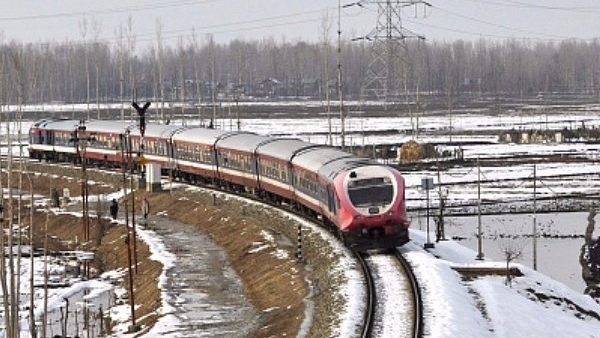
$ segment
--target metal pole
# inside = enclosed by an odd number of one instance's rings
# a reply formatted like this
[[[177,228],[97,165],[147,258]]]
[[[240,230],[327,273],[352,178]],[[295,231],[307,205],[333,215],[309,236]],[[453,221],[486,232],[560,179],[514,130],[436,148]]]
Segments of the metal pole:
[[[237,94],[235,98],[236,105],[236,109],[237,127],[237,131],[240,131],[240,124],[239,107],[239,97]]]
[[[426,237],[426,243],[424,247],[427,248],[433,248],[434,244],[430,242],[430,222],[429,217],[430,219],[429,207],[430,209],[429,202],[429,188],[427,188],[426,191],[427,204],[426,217],[426,226],[427,230]]]
[[[135,192],[133,180],[133,175],[132,173],[130,177],[132,208],[132,231],[133,253],[133,261],[134,269],[136,274],[138,273],[137,264],[137,248],[136,241],[137,243],[136,226],[135,214],[136,210],[135,197]]]
[[[433,179],[430,177],[426,177],[422,179],[422,188],[426,190],[426,196],[427,200],[426,205],[426,242],[424,245],[424,249],[434,248],[434,244],[430,242],[430,225],[429,227],[430,222],[429,220],[430,214],[429,210],[430,206],[429,199],[429,190],[433,189]]]
[[[297,259],[298,261],[302,261],[303,260],[302,253],[302,237],[301,224],[298,224],[297,229]]]
[[[427,235],[427,243],[430,243],[430,236],[429,231],[430,233],[429,222],[429,190],[426,190],[426,196],[427,200],[426,204],[427,206],[426,213],[426,217]]]
[[[478,174],[478,236],[477,234],[478,240],[477,238],[478,249],[477,260],[483,260],[484,256],[484,255],[482,251],[482,229],[481,206],[481,194],[480,173],[481,175],[479,156],[477,160]]]
[[[533,269],[537,271],[537,226],[536,211],[537,207],[536,198],[536,166],[534,163],[533,172]]]
[[[342,82],[343,78],[342,76],[341,57],[341,2],[342,1],[338,0],[338,36],[337,61],[338,89],[339,103],[340,125],[340,142],[341,150],[345,152],[345,121],[343,101],[343,86]]]
[[[126,133],[121,135],[121,159],[122,169],[123,189],[125,200],[125,222],[127,233],[125,240],[127,247],[128,262],[129,290],[130,311],[131,311],[132,324],[129,328],[129,332],[136,332],[137,328],[135,314],[135,299],[133,289],[133,275],[131,265],[132,265],[131,244],[131,233],[129,227],[129,204],[127,200],[127,187],[126,172],[125,151],[129,151],[128,143],[130,142],[129,137],[129,129]],[[127,157],[128,158],[127,165],[130,165],[131,157],[129,153]]]

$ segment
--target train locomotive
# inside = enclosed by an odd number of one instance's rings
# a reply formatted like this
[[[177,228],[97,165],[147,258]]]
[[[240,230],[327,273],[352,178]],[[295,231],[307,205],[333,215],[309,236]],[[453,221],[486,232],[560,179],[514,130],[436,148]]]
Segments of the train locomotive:
[[[314,144],[291,138],[274,138],[254,133],[148,123],[142,136],[136,123],[127,121],[44,119],[33,123],[29,131],[29,156],[34,159],[50,161],[77,162],[81,160],[82,150],[77,141],[86,140],[84,155],[88,164],[118,167],[123,166],[125,153],[133,158],[133,163],[139,163],[138,156],[143,145],[144,162],[159,164],[164,172],[181,181],[214,185],[235,191],[254,194],[268,200],[291,206],[323,221],[343,242],[348,248],[359,251],[397,247],[409,241],[405,199],[405,186],[403,176],[396,170],[370,159],[358,157],[330,146]]]

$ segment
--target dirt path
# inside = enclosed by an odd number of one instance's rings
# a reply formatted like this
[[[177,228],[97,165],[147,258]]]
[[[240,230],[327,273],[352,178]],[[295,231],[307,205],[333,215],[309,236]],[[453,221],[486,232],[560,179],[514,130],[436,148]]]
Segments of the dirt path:
[[[159,332],[162,337],[202,336],[203,337],[226,338],[246,337],[257,328],[260,321],[257,311],[247,300],[239,277],[228,262],[226,253],[198,229],[162,216],[150,216],[147,227],[160,236],[167,250],[175,256],[176,260],[166,273],[165,301],[174,309],[170,315],[177,320],[177,325],[170,326]]]

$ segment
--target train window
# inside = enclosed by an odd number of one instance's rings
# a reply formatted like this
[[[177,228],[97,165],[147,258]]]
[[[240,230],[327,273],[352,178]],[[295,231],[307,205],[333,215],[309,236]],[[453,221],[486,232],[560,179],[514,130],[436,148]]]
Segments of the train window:
[[[130,142],[131,151],[136,152],[137,152],[138,148],[138,141],[136,140],[130,139],[129,144]]]
[[[192,160],[193,158],[193,147],[188,145],[186,148],[186,158]]]
[[[146,154],[154,153],[153,152],[154,142],[152,141],[147,141],[146,140],[144,149]]]
[[[237,154],[232,157],[234,161],[232,164],[232,167],[237,169],[241,169],[244,165],[244,161],[245,161],[244,157],[241,155]]]
[[[353,205],[358,206],[375,206],[389,204],[393,199],[393,186],[390,181],[380,178],[374,178],[376,179],[357,180],[353,182],[356,183],[352,186],[348,185],[348,194]]]
[[[212,158],[211,156],[212,154],[209,149],[203,149],[200,156],[200,161],[206,163],[212,163]]]

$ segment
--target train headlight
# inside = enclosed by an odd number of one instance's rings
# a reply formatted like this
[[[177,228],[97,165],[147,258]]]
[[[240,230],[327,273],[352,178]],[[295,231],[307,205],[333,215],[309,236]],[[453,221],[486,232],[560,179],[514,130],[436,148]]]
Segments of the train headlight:
[[[393,211],[389,211],[388,214],[388,216],[394,216],[395,214],[395,212]]]
[[[354,220],[359,220],[363,217],[360,215],[355,215],[354,218]]]

